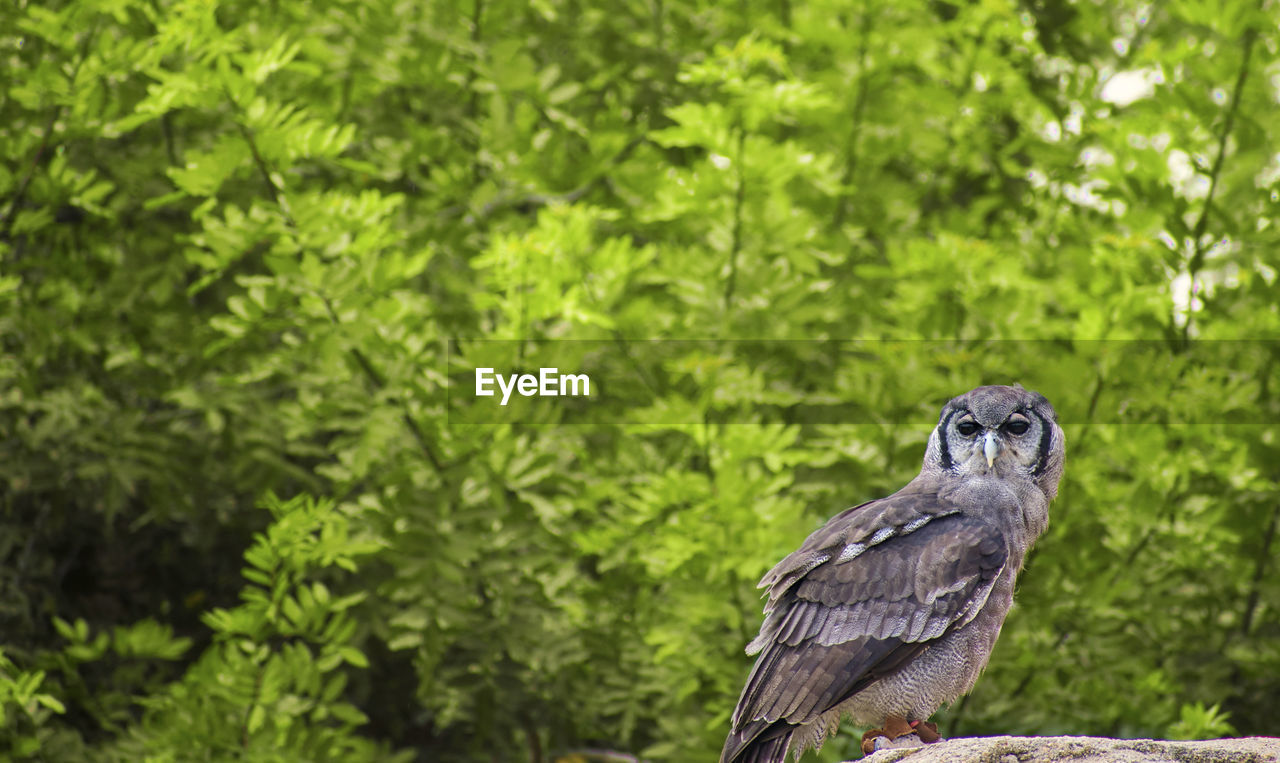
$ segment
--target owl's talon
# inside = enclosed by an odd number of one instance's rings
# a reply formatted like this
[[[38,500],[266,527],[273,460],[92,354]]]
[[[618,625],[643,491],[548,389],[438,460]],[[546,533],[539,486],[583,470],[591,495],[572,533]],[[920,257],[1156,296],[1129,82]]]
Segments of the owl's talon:
[[[861,740],[861,748],[864,755],[869,755],[879,749],[878,741],[882,739],[887,739],[885,729],[871,729],[864,733]]]
[[[927,721],[914,721],[910,724],[920,739],[924,744],[932,744],[943,740],[937,728],[937,724]]]

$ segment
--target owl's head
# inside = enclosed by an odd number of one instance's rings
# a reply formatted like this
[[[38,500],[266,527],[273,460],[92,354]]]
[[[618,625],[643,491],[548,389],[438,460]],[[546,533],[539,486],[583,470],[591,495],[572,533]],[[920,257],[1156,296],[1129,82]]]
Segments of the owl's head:
[[[1042,395],[1018,386],[983,386],[954,398],[943,407],[937,427],[931,435],[925,458],[925,468],[960,477],[986,475],[1002,477],[1025,476],[1034,481],[1051,501],[1056,495],[1063,466],[1065,439],[1052,406]]]

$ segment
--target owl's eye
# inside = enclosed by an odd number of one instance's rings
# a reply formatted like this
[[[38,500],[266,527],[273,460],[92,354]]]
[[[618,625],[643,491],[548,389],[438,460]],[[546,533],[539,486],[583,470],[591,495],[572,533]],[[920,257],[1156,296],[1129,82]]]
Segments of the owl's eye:
[[[1029,424],[1026,420],[1016,419],[1010,422],[1005,426],[1005,430],[1015,435],[1024,434],[1029,428]]]
[[[957,425],[957,431],[964,436],[971,436],[977,432],[980,428],[974,421],[963,421]]]

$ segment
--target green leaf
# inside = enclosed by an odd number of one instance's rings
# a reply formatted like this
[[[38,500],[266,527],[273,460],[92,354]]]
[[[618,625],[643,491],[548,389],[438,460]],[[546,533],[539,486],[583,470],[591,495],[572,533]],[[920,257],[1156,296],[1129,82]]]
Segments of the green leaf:
[[[365,668],[369,668],[369,662],[363,653],[353,647],[347,646],[339,647],[339,653],[346,662],[356,667]]]

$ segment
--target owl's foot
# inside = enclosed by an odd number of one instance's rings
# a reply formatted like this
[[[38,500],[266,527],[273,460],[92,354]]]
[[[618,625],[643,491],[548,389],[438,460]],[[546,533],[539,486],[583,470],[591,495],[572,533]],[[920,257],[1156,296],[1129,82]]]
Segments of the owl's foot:
[[[861,746],[864,755],[869,755],[879,750],[919,747],[940,741],[941,737],[937,730],[936,724],[926,721],[907,721],[902,717],[890,716],[886,721],[884,728],[870,730],[863,734]]]
[[[928,721],[913,721],[909,724],[924,744],[931,744],[942,740],[936,724]]]
[[[889,716],[886,720],[883,728],[872,729],[863,734],[861,746],[865,756],[879,750],[918,747],[923,746],[924,742],[917,733],[916,724],[906,721],[903,717]]]
[[[865,756],[880,750],[924,747],[924,744],[916,733],[911,733],[906,735],[892,739],[882,735],[878,735],[869,740],[864,740],[861,745]]]

